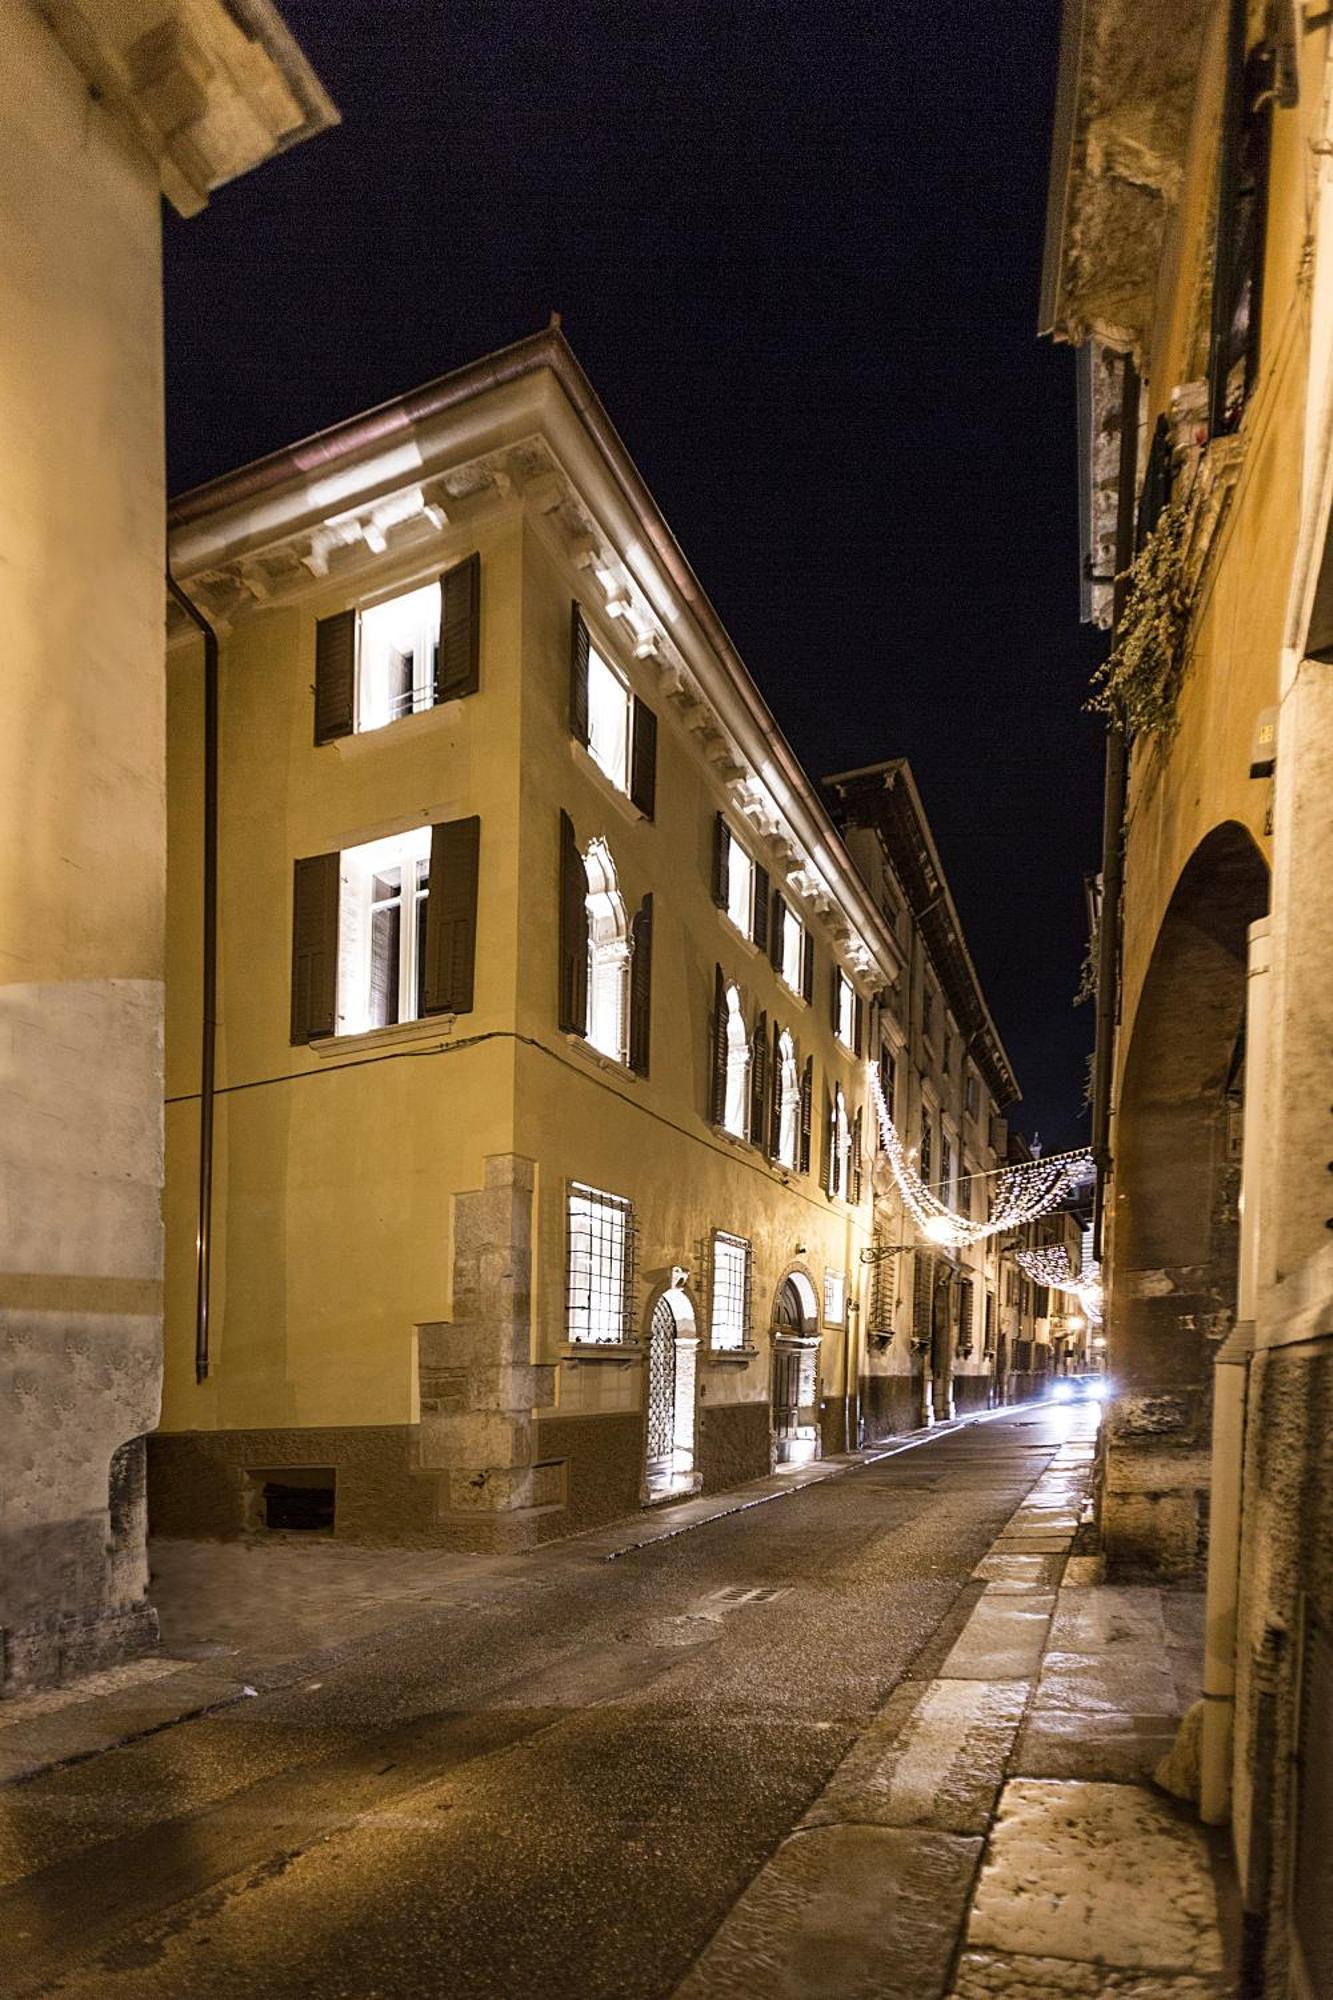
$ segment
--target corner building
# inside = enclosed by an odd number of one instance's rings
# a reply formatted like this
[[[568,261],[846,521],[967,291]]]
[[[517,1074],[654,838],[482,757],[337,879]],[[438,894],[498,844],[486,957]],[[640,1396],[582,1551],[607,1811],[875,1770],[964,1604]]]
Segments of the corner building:
[[[201,1233],[202,846],[207,808],[200,641],[183,622],[169,645],[168,1381],[149,1479],[155,1527],[171,1534],[303,1526],[360,1539],[519,1547],[623,1514],[646,1499],[719,1488],[854,1442],[864,1250],[872,1240],[866,1057],[905,954],[786,745],[561,335],[553,330],[192,494],[171,511],[174,572],[219,634],[217,1037],[210,1208]],[[197,1358],[200,1233],[209,1243],[207,1354]]]

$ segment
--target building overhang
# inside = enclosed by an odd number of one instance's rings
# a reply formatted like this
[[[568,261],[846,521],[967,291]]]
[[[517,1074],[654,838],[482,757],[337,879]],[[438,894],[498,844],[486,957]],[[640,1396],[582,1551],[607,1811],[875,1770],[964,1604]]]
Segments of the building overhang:
[[[337,110],[270,0],[43,0],[41,14],[96,98],[156,163],[164,196],[184,216],[199,212],[213,190],[339,121]]]
[[[1141,353],[1150,327],[1165,229],[1179,192],[1209,0],[1064,0],[1038,331],[1074,345],[1094,336],[1115,349]]]

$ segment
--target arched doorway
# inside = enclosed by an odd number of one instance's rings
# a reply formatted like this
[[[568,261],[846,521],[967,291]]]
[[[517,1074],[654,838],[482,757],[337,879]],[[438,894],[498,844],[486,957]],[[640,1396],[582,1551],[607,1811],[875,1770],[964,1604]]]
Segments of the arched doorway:
[[[1235,1314],[1248,927],[1268,909],[1268,870],[1250,832],[1234,821],[1214,828],[1192,855],[1176,885],[1157,935],[1135,1013],[1113,1126],[1114,1196],[1109,1243],[1108,1366],[1115,1396],[1106,1418],[1101,1523],[1107,1554],[1122,1575],[1190,1576],[1200,1573],[1207,1536],[1207,1459],[1214,1352]]]
[[[661,1293],[651,1311],[648,1328],[645,1403],[645,1481],[648,1498],[693,1491],[698,1483],[695,1468],[695,1383],[698,1340],[693,1310],[683,1290],[677,1285]]]
[[[813,1285],[803,1272],[795,1271],[784,1277],[775,1298],[772,1323],[771,1415],[774,1464],[780,1466],[807,1463],[818,1455],[818,1304]]]

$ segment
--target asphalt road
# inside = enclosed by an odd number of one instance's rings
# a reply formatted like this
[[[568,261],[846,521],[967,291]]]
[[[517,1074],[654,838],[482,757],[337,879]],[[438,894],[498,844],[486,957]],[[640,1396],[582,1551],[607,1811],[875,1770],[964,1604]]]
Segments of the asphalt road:
[[[438,1606],[300,1682],[0,1792],[0,1992],[9,2000],[43,1992],[123,2000],[220,1996],[498,2000],[534,1993],[579,2000],[663,2000],[896,1684],[939,1660],[977,1594],[969,1574],[1059,1444],[1062,1420],[1029,1410],[967,1427],[828,1481],[610,1559],[592,1541],[567,1543],[447,1588]]]

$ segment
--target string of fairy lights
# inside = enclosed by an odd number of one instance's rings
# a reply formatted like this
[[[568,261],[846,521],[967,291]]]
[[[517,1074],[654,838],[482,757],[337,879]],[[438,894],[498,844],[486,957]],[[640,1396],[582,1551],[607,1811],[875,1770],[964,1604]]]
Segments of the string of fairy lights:
[[[971,1178],[993,1180],[986,1217],[977,1218],[954,1211],[922,1178],[915,1165],[915,1152],[906,1148],[887,1108],[877,1066],[868,1065],[869,1082],[886,1156],[904,1204],[924,1235],[935,1244],[963,1246],[1018,1228],[1052,1211],[1092,1174],[1091,1156],[1087,1149],[1051,1155],[1001,1168],[991,1174]]]
[[[1103,1297],[1100,1266],[1090,1262],[1076,1272],[1066,1246],[1058,1245],[1016,1251],[1016,1260],[1025,1273],[1038,1284],[1071,1296],[1078,1300],[1090,1321],[1100,1325],[1103,1315]]]

